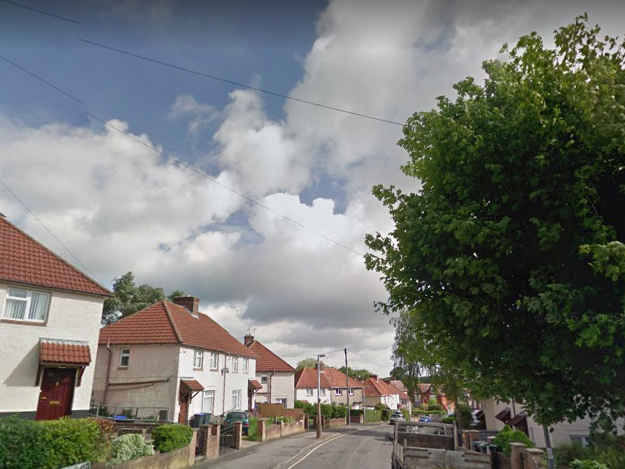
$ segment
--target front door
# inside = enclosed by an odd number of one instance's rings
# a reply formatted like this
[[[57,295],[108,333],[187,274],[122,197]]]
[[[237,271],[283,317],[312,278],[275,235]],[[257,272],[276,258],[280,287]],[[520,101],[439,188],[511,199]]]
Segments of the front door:
[[[41,388],[36,416],[36,420],[54,420],[71,414],[76,374],[76,369],[70,368],[48,368],[44,368],[41,383]]]
[[[189,394],[183,391],[181,386],[180,394],[179,398],[180,410],[178,424],[187,424],[188,422]]]

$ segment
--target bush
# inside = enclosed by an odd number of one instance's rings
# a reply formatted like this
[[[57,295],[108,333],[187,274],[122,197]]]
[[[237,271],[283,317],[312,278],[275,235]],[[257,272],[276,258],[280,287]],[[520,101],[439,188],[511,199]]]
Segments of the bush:
[[[453,424],[455,421],[455,416],[453,415],[449,415],[451,416],[447,416],[442,419],[442,423],[449,424]]]
[[[410,421],[411,418],[410,413],[408,410],[402,409],[401,412],[405,420]]]
[[[46,463],[40,467],[48,469],[56,469],[88,461],[92,462],[99,461],[105,458],[108,447],[108,441],[103,447],[103,439],[100,432],[100,427],[94,419],[74,419],[68,417],[57,420],[37,423],[43,427],[43,444],[48,453]]]
[[[498,433],[493,442],[496,446],[497,445],[506,456],[510,456],[511,452],[510,443],[515,442],[523,443],[528,447],[534,447],[534,444],[525,433],[518,430],[513,431],[511,427],[506,424],[503,429]]]
[[[374,407],[375,410],[382,411],[386,409],[386,405],[381,403],[376,403]]]
[[[575,460],[571,462],[571,469],[611,469],[604,464],[598,461],[594,460]]]
[[[193,429],[186,425],[174,424],[167,424],[155,428],[152,432],[154,448],[162,452],[170,452],[187,446],[191,441],[193,433]]]
[[[37,469],[45,466],[47,459],[47,454],[43,442],[43,434],[44,430],[42,426],[30,420],[26,420],[15,416],[0,419],[0,468],[5,469]]]
[[[590,449],[577,442],[571,442],[569,443],[564,443],[560,444],[554,448],[554,456],[556,464],[560,466],[570,466],[571,462],[575,460],[586,460],[590,453]]]
[[[141,435],[137,434],[126,434],[117,438],[112,442],[111,449],[111,458],[107,464],[110,465],[118,464],[135,459],[154,454],[154,450],[152,445],[147,445]]]
[[[473,421],[473,414],[472,408],[468,406],[463,404],[459,404],[456,409],[456,413],[460,413],[460,418],[461,424],[463,429],[467,429],[472,425]]]
[[[442,410],[442,409],[441,405],[436,402],[429,402],[427,406],[427,410],[432,411],[438,411]]]

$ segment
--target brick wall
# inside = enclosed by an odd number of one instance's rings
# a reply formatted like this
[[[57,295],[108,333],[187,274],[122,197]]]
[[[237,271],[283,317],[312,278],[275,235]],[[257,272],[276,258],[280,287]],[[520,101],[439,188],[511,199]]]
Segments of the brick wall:
[[[195,458],[196,438],[197,432],[194,432],[191,442],[188,446],[168,453],[163,453],[141,458],[117,465],[107,466],[94,465],[94,469],[98,469],[106,467],[106,469],[183,469],[195,464]]]
[[[261,441],[266,441],[280,438],[288,436],[293,434],[300,433],[304,432],[306,429],[303,421],[299,421],[287,424],[281,422],[278,424],[266,426],[264,420],[259,420],[259,423],[263,422],[262,423],[265,428],[263,436],[261,437]]]
[[[280,438],[282,437],[281,432],[281,424],[276,424],[272,425],[266,426],[265,431],[265,440],[261,440],[263,441]]]
[[[202,441],[198,442],[199,456],[206,456],[206,460],[211,460],[219,457],[219,449],[220,429],[220,425],[204,425],[206,426],[201,426],[198,432],[198,438],[202,438]]]
[[[332,428],[333,427],[337,427],[346,425],[346,418],[336,418],[332,419],[323,419],[323,426]]]

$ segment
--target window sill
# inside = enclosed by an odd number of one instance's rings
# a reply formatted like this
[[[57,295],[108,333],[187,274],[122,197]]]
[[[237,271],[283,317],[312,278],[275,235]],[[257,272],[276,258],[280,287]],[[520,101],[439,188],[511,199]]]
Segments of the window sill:
[[[5,323],[19,325],[31,326],[44,327],[47,325],[47,320],[46,322],[34,321],[20,320],[8,319],[4,319],[4,318],[0,320],[0,323]]]
[[[118,366],[117,369],[120,370],[127,370],[128,368],[128,366]]]
[[[203,368],[198,368],[194,367],[193,370],[196,371],[203,371]]]

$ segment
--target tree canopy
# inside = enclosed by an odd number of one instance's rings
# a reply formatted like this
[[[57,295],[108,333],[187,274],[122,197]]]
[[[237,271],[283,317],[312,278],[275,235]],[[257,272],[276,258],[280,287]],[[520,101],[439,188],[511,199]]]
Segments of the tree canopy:
[[[351,378],[361,381],[368,379],[371,375],[370,371],[366,369],[355,369],[348,367],[346,373],[346,368],[347,367],[343,366],[338,369],[343,373],[346,374]]]
[[[102,325],[106,325],[128,316],[166,298],[170,300],[179,296],[185,296],[184,292],[180,290],[175,290],[167,296],[162,288],[144,284],[137,286],[134,280],[134,276],[132,272],[128,272],[115,280],[113,287],[114,296],[105,300],[102,315]]]
[[[609,411],[622,412],[625,401],[625,246],[625,94],[624,47],[613,38],[600,36],[600,28],[590,27],[585,15],[554,33],[554,49],[546,48],[536,33],[521,38],[515,47],[503,47],[507,61],[484,61],[485,81],[481,86],[470,77],[454,85],[456,98],[439,97],[437,109],[414,114],[404,127],[404,137],[399,143],[411,158],[401,169],[422,182],[419,193],[405,193],[393,187],[375,186],[374,193],[389,210],[396,226],[389,235],[368,235],[365,242],[374,253],[366,256],[367,267],[380,273],[390,297],[378,305],[384,313],[409,311],[415,328],[447,369],[452,369],[478,394],[523,402],[527,411],[543,424]]]
[[[304,368],[314,368],[316,369],[317,364],[317,360],[318,359],[310,357],[312,358],[306,358],[301,360],[297,363],[296,370],[300,371]],[[323,361],[320,363],[324,364]]]

